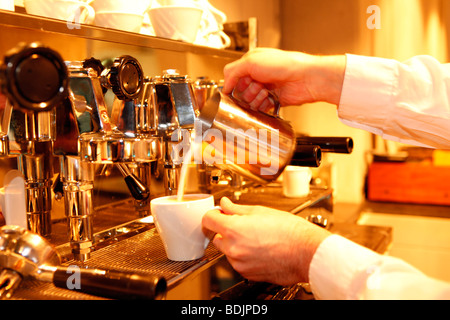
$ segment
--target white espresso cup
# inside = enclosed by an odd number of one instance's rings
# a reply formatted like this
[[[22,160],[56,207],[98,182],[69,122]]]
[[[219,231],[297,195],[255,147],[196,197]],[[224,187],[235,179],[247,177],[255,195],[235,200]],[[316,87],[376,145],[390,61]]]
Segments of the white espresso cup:
[[[38,15],[61,20],[64,20],[68,22],[83,23],[89,24],[93,22],[95,17],[95,12],[93,8],[85,2],[72,0],[24,0],[24,5],[27,13],[35,15]]]
[[[13,11],[15,10],[14,0],[0,0],[0,10],[4,10]]]
[[[129,13],[125,12],[109,11],[102,11],[96,12],[95,21],[95,25],[102,27],[116,29],[131,32],[139,33],[143,25],[144,15],[142,14]]]
[[[202,218],[206,212],[215,208],[213,195],[207,194],[188,194],[184,196],[182,201],[179,202],[176,195],[157,198],[151,201],[151,212],[158,232],[161,238],[168,258],[174,261],[188,261],[198,259],[204,256],[206,248],[211,240],[204,234],[202,226]]]
[[[286,197],[293,198],[300,197],[304,197],[308,195],[310,191],[310,182],[312,175],[311,169],[309,167],[291,166],[287,166],[283,172],[283,193]]]
[[[156,36],[176,40],[192,43],[196,40],[197,35],[200,28],[200,23],[202,18],[203,10],[199,8],[191,6],[164,6],[162,7],[154,7],[149,10],[149,17]]]
[[[142,15],[151,7],[152,0],[94,0],[91,4],[96,12],[118,12],[138,14]]]

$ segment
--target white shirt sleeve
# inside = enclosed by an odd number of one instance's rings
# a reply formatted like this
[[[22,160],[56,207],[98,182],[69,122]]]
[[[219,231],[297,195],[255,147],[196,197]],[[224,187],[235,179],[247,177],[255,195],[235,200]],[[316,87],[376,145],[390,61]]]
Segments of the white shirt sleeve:
[[[387,59],[352,55],[348,54],[344,82],[338,112],[338,116],[344,124],[371,132],[381,136],[386,139],[414,145],[446,149],[450,149],[450,64],[442,64],[430,56],[418,56],[404,62]]]
[[[338,115],[342,122],[350,126],[374,133],[387,139],[415,145],[446,149],[450,149],[450,64],[442,64],[430,56],[418,56],[402,63],[394,60],[352,55],[347,55],[347,64],[341,98],[338,110]],[[311,262],[309,273],[311,287],[316,299],[450,299],[450,284],[445,282],[430,278],[404,261],[391,257],[378,254],[337,235],[331,235],[318,248]]]
[[[399,259],[378,254],[338,235],[331,235],[324,240],[317,250],[310,265],[309,275],[311,288],[316,299],[381,299],[385,300],[392,299],[450,299],[450,284],[428,277],[421,272],[405,262]]]

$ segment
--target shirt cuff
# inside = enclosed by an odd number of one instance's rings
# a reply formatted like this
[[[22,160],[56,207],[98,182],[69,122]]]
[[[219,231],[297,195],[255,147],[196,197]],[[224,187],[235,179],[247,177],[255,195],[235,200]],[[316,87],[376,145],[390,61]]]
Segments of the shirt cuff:
[[[373,271],[373,267],[379,263],[380,255],[341,236],[337,235],[331,235],[322,242],[316,251],[311,262],[309,272],[309,278],[312,291],[316,299],[335,300],[358,299],[361,290],[360,286],[365,285],[366,279],[370,276]]]
[[[377,134],[382,134],[384,126],[389,115],[389,108],[393,105],[395,88],[398,81],[397,61],[388,59],[369,57],[347,54],[347,63],[342,91],[340,101],[338,108],[338,116],[345,124]]]

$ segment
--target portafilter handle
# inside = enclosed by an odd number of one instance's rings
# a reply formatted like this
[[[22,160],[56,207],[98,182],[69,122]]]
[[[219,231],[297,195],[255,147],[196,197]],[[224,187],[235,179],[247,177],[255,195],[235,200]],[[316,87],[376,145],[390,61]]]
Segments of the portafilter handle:
[[[59,256],[50,243],[40,236],[20,227],[7,225],[0,228],[0,269],[2,269],[0,280],[0,298],[9,298],[14,290],[20,283],[23,278],[30,278],[53,283],[57,287],[114,299],[160,299],[165,297],[167,285],[164,277],[154,275],[131,273],[115,270],[86,269],[75,266],[68,267],[56,265],[60,261]]]
[[[73,266],[65,267],[60,266],[59,267],[42,265],[39,269],[37,279],[45,281],[50,281],[57,287],[94,295],[107,298],[123,300],[133,300],[137,299],[148,300],[159,300],[165,297],[167,285],[165,279],[159,276],[125,272],[113,270],[91,269],[85,269]]]

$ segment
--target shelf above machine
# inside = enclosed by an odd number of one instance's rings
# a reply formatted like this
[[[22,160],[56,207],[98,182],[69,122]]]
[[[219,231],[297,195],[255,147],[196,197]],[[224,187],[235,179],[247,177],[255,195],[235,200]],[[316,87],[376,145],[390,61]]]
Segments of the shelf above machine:
[[[43,31],[94,40],[99,40],[108,42],[156,49],[160,49],[178,52],[187,52],[204,55],[215,56],[232,59],[238,59],[244,53],[235,51],[211,48],[173,40],[135,33],[95,26],[96,25],[80,24],[75,27],[69,28],[66,21],[39,16],[31,15],[24,13],[19,13],[0,10],[0,25]]]

